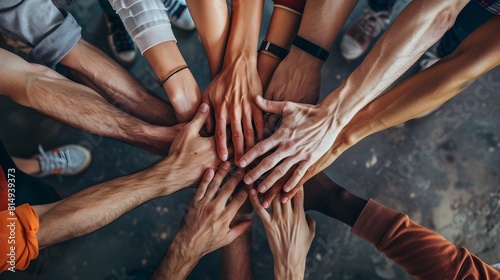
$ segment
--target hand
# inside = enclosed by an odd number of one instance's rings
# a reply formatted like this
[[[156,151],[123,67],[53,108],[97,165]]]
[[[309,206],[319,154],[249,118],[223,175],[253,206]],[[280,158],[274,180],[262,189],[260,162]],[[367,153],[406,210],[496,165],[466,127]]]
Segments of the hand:
[[[202,176],[205,170],[209,168],[215,168],[221,163],[215,152],[215,144],[214,137],[200,137],[199,132],[208,118],[209,112],[209,106],[202,103],[199,109],[193,120],[184,127],[174,140],[169,151],[168,162],[168,166],[164,166],[171,172],[176,172],[180,178],[186,182],[186,186],[194,185]]]
[[[301,186],[298,192],[292,201],[282,204],[279,201],[279,197],[273,201],[273,206],[270,214],[261,205],[258,200],[257,193],[254,189],[250,190],[250,200],[256,212],[263,222],[270,248],[273,254],[275,263],[275,279],[303,279],[305,270],[306,258],[313,239],[315,235],[315,221],[308,215],[306,216],[304,210],[304,192]],[[294,271],[286,271],[292,269]],[[292,273],[291,275],[286,273]]]
[[[227,245],[251,227],[253,221],[249,220],[243,221],[231,227],[230,224],[236,214],[247,198],[248,194],[246,189],[241,190],[228,202],[236,187],[241,180],[243,175],[242,170],[237,170],[222,187],[219,193],[219,188],[230,169],[230,163],[224,162],[215,175],[212,169],[207,170],[201,182],[195,195],[192,200],[183,220],[180,230],[175,239],[180,243],[177,244],[184,244],[184,249],[188,250],[197,256],[201,257],[217,249]]]
[[[307,171],[309,167],[315,163],[319,158],[328,151],[334,142],[338,132],[339,125],[334,118],[330,116],[328,110],[324,109],[321,105],[312,105],[300,104],[289,102],[278,102],[268,101],[258,97],[257,102],[260,108],[266,112],[283,115],[282,124],[273,135],[256,145],[242,157],[239,163],[239,167],[246,167],[255,160],[271,150],[276,149],[273,153],[265,158],[253,169],[245,176],[244,180],[246,184],[250,184],[254,182],[264,173],[274,168],[272,172],[258,187],[259,192],[263,193],[279,179],[285,175],[294,165],[298,165],[292,176],[286,183],[283,189],[286,192],[291,191],[299,182]]]
[[[279,65],[273,75],[269,85],[263,98],[274,101],[289,101],[299,103],[315,104],[318,102],[319,98],[321,79],[321,63],[311,64],[296,61],[298,56],[292,54],[287,56]]]
[[[258,139],[263,139],[263,121],[262,112],[254,101],[254,97],[262,95],[262,89],[259,77],[257,73],[256,64],[252,59],[241,56],[233,60],[234,62],[224,66],[223,70],[219,73],[209,85],[205,91],[203,98],[204,102],[211,104],[215,112],[215,132],[217,151],[220,159],[224,161],[228,159],[228,151],[226,141],[226,124],[230,124],[234,149],[234,157],[237,161],[244,153],[244,141],[248,150],[253,146],[255,142],[254,124]],[[213,120],[207,121],[207,129],[213,132]]]

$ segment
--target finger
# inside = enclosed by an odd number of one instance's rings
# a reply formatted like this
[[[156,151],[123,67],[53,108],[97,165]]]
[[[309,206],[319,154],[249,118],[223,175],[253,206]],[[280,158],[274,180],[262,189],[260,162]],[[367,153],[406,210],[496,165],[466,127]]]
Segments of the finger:
[[[296,195],[299,189],[298,187],[291,190],[291,191],[287,193],[283,193],[281,198],[281,202],[284,203],[285,203],[290,200],[294,198]]]
[[[257,130],[257,137],[258,141],[262,141],[264,138],[264,122],[263,113],[259,108],[255,107],[253,110],[252,117],[253,115],[253,120],[255,127],[256,132]]]
[[[202,103],[199,108],[198,111],[191,122],[187,125],[189,127],[189,131],[191,135],[198,135],[200,131],[205,123],[208,117],[209,113],[209,108],[208,104],[204,103]]]
[[[283,189],[285,192],[289,192],[294,188],[296,187],[298,183],[304,176],[309,168],[312,164],[308,161],[303,161],[298,167],[295,171],[290,179],[288,180]]]
[[[214,177],[210,183],[205,195],[204,200],[207,200],[208,202],[213,200],[224,178],[225,178],[229,171],[231,165],[229,162],[225,162],[221,164]]]
[[[231,221],[232,220],[238,211],[245,202],[248,197],[248,190],[244,189],[242,189],[235,195],[234,195],[231,201],[227,206],[226,208],[227,214],[231,217]]]
[[[264,195],[262,202],[263,207],[268,208],[271,204],[276,196],[280,193],[283,187],[285,181],[281,179],[277,181],[277,183],[270,188]]]
[[[266,209],[262,206],[259,200],[257,195],[257,191],[254,189],[250,189],[249,191],[250,201],[254,209],[257,214],[261,219],[261,220],[265,222],[269,222],[270,218],[270,216]]]
[[[222,190],[220,192],[217,197],[217,201],[218,200],[225,206],[229,198],[234,192],[238,184],[241,180],[243,176],[244,173],[242,169],[237,169],[231,174],[231,178],[222,186]]]
[[[275,133],[270,137],[265,140],[260,142],[247,152],[239,161],[239,166],[243,168],[244,167],[245,167],[252,162],[257,158],[263,155],[272,149],[276,147],[279,143],[278,138],[279,138],[279,134]],[[253,183],[253,180],[252,182],[248,182],[244,181],[248,184]]]
[[[197,202],[201,200],[202,200],[205,195],[208,186],[213,178],[215,173],[213,169],[207,169],[204,174],[193,199],[193,200]]]
[[[296,160],[293,158],[287,158],[283,163],[274,168],[272,172],[262,181],[258,188],[259,192],[264,193],[269,187],[274,185],[277,181],[285,176],[292,167],[296,164]],[[286,157],[289,154],[285,154]]]
[[[205,126],[206,129],[209,134],[213,133],[214,126],[214,122],[213,109],[212,112],[209,116],[206,121]],[[208,96],[208,94],[204,94],[202,99],[202,103],[210,104],[210,100]]]
[[[226,124],[227,118],[225,109],[220,112],[218,116],[216,116],[216,131],[215,135],[217,150],[219,157],[222,161],[226,161],[228,158],[228,154],[226,140]]]
[[[240,223],[232,227],[228,233],[227,234],[227,245],[233,242],[233,241],[244,233],[252,227],[253,221],[249,220]]]
[[[235,161],[238,161],[244,153],[244,138],[242,129],[241,124],[241,120],[240,116],[232,116],[231,119],[231,129],[232,139],[234,150],[234,157]]]
[[[262,160],[256,167],[246,174],[244,180],[246,184],[250,184],[254,182],[262,176],[263,174],[272,169],[282,160],[289,156],[287,151],[279,149],[273,153]],[[259,192],[263,193],[272,185],[265,185],[261,183],[258,188]],[[277,171],[279,173],[282,171],[281,169]],[[257,147],[262,142],[261,142],[255,146]],[[279,177],[275,175],[273,178]],[[287,170],[283,170],[286,173]]]
[[[256,98],[256,102],[257,106],[265,112],[270,113],[278,114],[282,115],[286,104],[286,102],[282,101],[273,101],[264,99],[259,94]]]
[[[251,149],[255,144],[255,134],[252,123],[252,116],[248,114],[244,114],[242,117],[243,130],[244,134],[245,142],[245,147],[247,151]],[[239,157],[238,159],[235,160],[239,160]]]
[[[283,214],[282,206],[280,202],[280,201],[281,196],[279,192],[273,200],[272,203],[272,214],[270,215],[279,217],[283,216],[284,212]]]
[[[316,222],[308,213],[306,216],[306,220],[311,233],[315,233]]]
[[[293,210],[303,212],[304,210],[304,190],[303,186],[301,186],[295,189],[296,192],[294,197],[293,198]]]

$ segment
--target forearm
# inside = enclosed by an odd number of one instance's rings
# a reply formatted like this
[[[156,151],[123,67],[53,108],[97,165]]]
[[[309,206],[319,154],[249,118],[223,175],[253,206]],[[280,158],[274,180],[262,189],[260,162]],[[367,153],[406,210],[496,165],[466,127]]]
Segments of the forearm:
[[[79,84],[72,82],[49,68],[30,64],[18,57],[6,51],[0,51],[0,62],[2,66],[0,73],[5,79],[1,81],[2,93],[21,105],[29,107],[47,116],[71,126],[91,133],[124,141],[143,147],[154,144],[163,143],[171,143],[176,135],[175,128],[153,126],[131,116],[111,105],[91,89]]]
[[[440,1],[433,1],[417,0],[411,2],[403,11],[396,20],[377,42],[373,48],[361,64],[349,77],[344,84],[327,97],[323,102],[328,113],[338,120],[342,126],[347,124],[355,114],[384,91],[399,77],[429,48],[442,37],[445,32],[452,26],[456,17],[463,7],[467,4],[468,0]]]
[[[184,69],[172,75],[174,72],[187,64],[179,50],[175,41],[165,41],[150,48],[144,52],[144,56],[147,60],[160,81],[165,81],[162,85],[168,96],[169,100],[175,109],[175,113],[179,122],[186,122],[191,120],[201,102],[201,92],[190,70]]]
[[[253,231],[249,230],[236,239],[230,244],[226,246],[221,249],[221,279],[224,280],[236,279],[247,280],[253,280],[252,263],[252,232]]]
[[[230,22],[227,4],[226,0],[216,0],[202,1],[186,0],[191,15],[195,23],[207,55],[211,78],[213,78],[221,71],[229,33],[229,26]]]
[[[231,1],[232,11],[231,27],[224,59],[224,65],[229,64],[243,57],[256,65],[256,57],[259,33],[263,9],[264,0],[252,1],[235,0]]]
[[[192,271],[198,262],[201,257],[195,256],[190,254],[192,250],[186,247],[186,243],[178,241],[177,235],[176,237],[168,249],[167,252],[149,279],[152,280],[177,279],[186,279],[191,271]]]
[[[289,50],[291,46],[293,39],[296,35],[301,21],[301,16],[298,14],[282,8],[275,7],[272,14],[265,40],[285,49]],[[280,60],[264,53],[259,53],[258,58],[257,65],[259,76],[263,86],[264,92],[267,87],[273,74],[280,62]]]
[[[171,126],[177,124],[173,108],[158,98],[148,93],[137,81],[137,80],[124,69],[101,51],[83,40],[80,40],[76,45],[60,63],[77,73],[75,78],[79,79],[104,97],[104,98],[115,106],[122,108],[122,110],[147,122],[154,124]]]
[[[93,186],[61,201],[40,216],[40,229],[37,235],[38,241],[41,248],[89,233],[110,223],[119,217],[142,204],[156,197],[168,195],[181,187],[182,182],[172,176],[175,172],[166,173],[153,167],[153,168],[131,175],[122,177]]]
[[[498,51],[500,44],[500,39],[490,36],[500,22],[499,18],[493,18],[470,35],[454,52],[431,67],[414,75],[372,102],[355,115],[353,119],[344,127],[331,150],[311,167],[306,176],[310,178],[328,166],[346,150],[368,136],[411,119],[428,110],[442,104],[462,91],[477,78],[500,64],[500,55]]]

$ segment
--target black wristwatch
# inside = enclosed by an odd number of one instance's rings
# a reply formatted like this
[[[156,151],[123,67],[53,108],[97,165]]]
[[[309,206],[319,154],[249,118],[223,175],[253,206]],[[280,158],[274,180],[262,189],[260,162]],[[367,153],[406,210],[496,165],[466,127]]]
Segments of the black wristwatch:
[[[265,40],[263,40],[259,50],[260,53],[264,53],[274,57],[278,59],[282,60],[288,55],[289,51],[286,49]]]
[[[302,50],[324,61],[326,61],[329,55],[329,52],[317,45],[297,35],[294,40],[292,44]]]

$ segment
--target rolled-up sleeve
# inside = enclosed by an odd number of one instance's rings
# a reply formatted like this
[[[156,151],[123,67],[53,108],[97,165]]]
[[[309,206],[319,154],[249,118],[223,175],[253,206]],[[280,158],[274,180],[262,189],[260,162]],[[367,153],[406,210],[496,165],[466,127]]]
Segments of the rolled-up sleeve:
[[[30,1],[26,0],[8,8],[0,6],[0,29],[4,32],[21,41],[27,44],[33,48],[29,55],[31,60],[49,67],[53,67],[65,57],[77,43],[81,36],[81,28],[71,14],[64,10],[59,10],[50,0]]]

